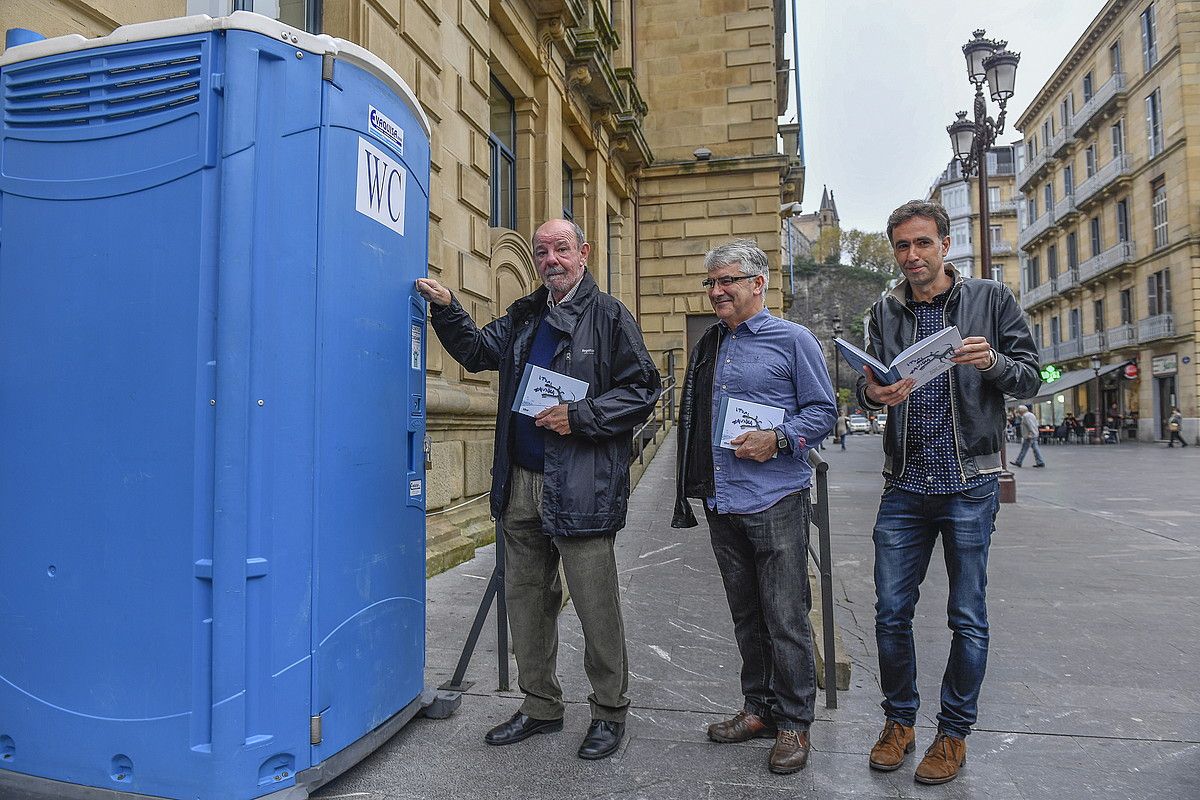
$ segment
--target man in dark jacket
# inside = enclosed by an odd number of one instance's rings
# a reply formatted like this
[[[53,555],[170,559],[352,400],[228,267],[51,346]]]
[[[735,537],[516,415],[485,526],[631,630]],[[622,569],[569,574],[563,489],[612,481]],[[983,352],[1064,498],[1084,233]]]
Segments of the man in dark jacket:
[[[585,267],[590,248],[577,224],[554,219],[540,226],[533,239],[534,261],[545,286],[510,305],[505,315],[480,329],[446,288],[433,279],[418,279],[417,289],[431,304],[431,322],[445,349],[469,371],[499,370],[499,388],[491,502],[492,515],[501,520],[505,538],[505,591],[524,704],[512,718],[488,731],[484,741],[493,745],[513,744],[537,733],[560,731],[565,708],[556,672],[557,620],[563,598],[558,569],[560,561],[585,635],[585,667],[594,692],[589,697],[593,721],[579,751],[580,758],[600,759],[616,751],[622,739],[629,701],[627,660],[614,553],[615,534],[626,522],[632,430],[649,416],[660,393],[660,378],[631,314],[618,300],[600,291]],[[587,382],[584,398],[555,404],[532,417],[512,411],[527,364]]]
[[[1038,353],[1022,313],[1010,289],[995,281],[965,278],[943,259],[950,246],[948,213],[938,204],[914,200],[893,211],[887,230],[904,279],[872,307],[868,327],[868,352],[885,364],[915,342],[953,324],[964,339],[953,360],[957,366],[915,390],[911,378],[883,386],[870,374],[858,379],[858,403],[871,410],[890,409],[884,444],[884,489],[875,526],[876,633],[886,724],[869,757],[871,768],[887,771],[898,769],[915,746],[914,727],[919,704],[912,625],[916,603],[936,538],[941,534],[949,581],[949,625],[954,634],[942,685],[938,732],[914,775],[919,783],[943,783],[955,778],[966,757],[966,737],[976,721],[977,701],[985,670],[989,637],[985,598],[987,556],[999,500],[997,487],[1005,429],[1004,396],[1031,397],[1040,387]]]
[[[689,357],[680,416],[676,512],[671,525],[686,528],[697,524],[687,497],[703,501],[713,548],[729,604],[740,656],[743,706],[732,718],[708,725],[708,737],[718,743],[736,743],[758,738],[775,738],[766,763],[772,772],[786,774],[805,768],[809,752],[809,729],[813,721],[816,689],[813,646],[808,622],[807,541],[812,471],[806,459],[809,450],[828,434],[836,415],[835,397],[819,342],[807,328],[772,315],[764,304],[770,262],[754,241],[736,240],[709,251],[704,261],[709,276],[702,282],[719,321],[707,330]],[[766,422],[767,409],[744,405],[746,401],[773,409],[780,419]],[[739,418],[728,412],[740,406],[744,414]]]

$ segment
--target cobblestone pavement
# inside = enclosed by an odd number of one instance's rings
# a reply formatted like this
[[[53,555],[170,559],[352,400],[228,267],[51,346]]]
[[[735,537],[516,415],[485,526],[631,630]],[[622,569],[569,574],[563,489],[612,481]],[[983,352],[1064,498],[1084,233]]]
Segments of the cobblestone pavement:
[[[630,524],[617,540],[634,698],[628,733],[619,753],[601,762],[582,762],[574,753],[589,721],[578,622],[569,607],[563,616],[559,671],[569,703],[565,730],[500,749],[483,744],[482,733],[517,709],[519,695],[497,691],[494,627],[490,620],[467,677],[477,681],[450,720],[416,720],[365,761],[316,795],[324,800],[404,798],[941,798],[1186,800],[1200,798],[1200,469],[1200,446],[1183,450],[1143,444],[1046,447],[1047,469],[1017,469],[1018,504],[1002,506],[991,550],[989,596],[992,642],[977,731],[969,738],[969,762],[957,781],[935,788],[913,783],[914,758],[893,774],[869,771],[865,758],[881,724],[874,638],[871,530],[880,487],[881,436],[851,436],[847,452],[828,448],[838,622],[853,666],[851,687],[830,710],[819,695],[809,768],[792,776],[775,776],[766,771],[767,741],[725,746],[707,742],[704,726],[740,707],[732,626],[705,529],[671,530],[674,442],[666,443],[631,498]],[[429,581],[428,684],[437,686],[450,675],[491,568],[491,547],[475,559]],[[920,689],[926,702],[918,722],[918,755],[933,737],[938,689],[950,638],[945,621],[945,574],[936,550],[916,618]]]

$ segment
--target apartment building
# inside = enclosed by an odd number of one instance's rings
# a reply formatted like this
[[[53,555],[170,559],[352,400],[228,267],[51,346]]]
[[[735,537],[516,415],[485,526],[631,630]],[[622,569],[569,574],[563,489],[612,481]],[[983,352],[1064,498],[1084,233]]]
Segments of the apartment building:
[[[1022,261],[1021,298],[1046,364],[1056,365],[1064,377],[1050,385],[1049,415],[1116,408],[1127,421],[1127,432],[1143,440],[1163,439],[1171,407],[1179,405],[1185,418],[1183,432],[1189,441],[1197,439],[1197,362],[1200,358],[1200,286],[1196,282],[1200,240],[1200,87],[1195,74],[1195,53],[1200,51],[1200,4],[1172,0],[1108,0],[1016,123],[1024,138],[1026,161],[1015,182],[1023,197],[1026,222],[1017,239]],[[1091,358],[1099,357],[1097,376]]]
[[[588,266],[600,287],[618,297],[639,317],[653,356],[661,366],[675,347],[682,371],[689,323],[702,324],[711,312],[699,282],[705,250],[735,235],[754,236],[773,259],[770,305],[780,309],[780,205],[796,202],[804,191],[798,125],[778,125],[788,94],[783,0],[503,0],[137,0],[18,0],[0,3],[0,29],[27,28],[47,36],[107,34],[120,25],[198,13],[229,14],[235,7],[267,14],[295,27],[351,40],[370,49],[397,70],[413,90],[432,124],[428,272],[451,288],[480,325],[500,316],[514,300],[539,286],[529,241],[539,222],[561,216],[580,223],[593,246]],[[471,557],[476,546],[493,538],[488,508],[496,400],[496,375],[467,373],[429,339],[427,417],[433,452],[427,487],[430,572]],[[777,136],[783,133],[787,155],[780,153]]]
[[[1018,211],[1020,203],[1015,188],[1021,150],[1019,146],[1005,145],[992,148],[987,152],[989,229],[990,237],[990,270],[984,275],[981,249],[979,179],[977,175],[964,178],[960,162],[953,158],[930,187],[926,198],[944,205],[950,217],[951,248],[946,258],[965,276],[989,278],[1005,283],[1016,293],[1020,290],[1020,267],[1017,255]]]

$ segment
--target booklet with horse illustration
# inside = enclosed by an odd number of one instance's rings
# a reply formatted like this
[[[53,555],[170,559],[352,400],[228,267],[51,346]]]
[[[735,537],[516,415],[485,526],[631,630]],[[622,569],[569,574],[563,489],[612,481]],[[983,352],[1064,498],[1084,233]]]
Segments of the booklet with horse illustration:
[[[956,326],[950,326],[914,344],[900,353],[886,366],[864,351],[841,338],[835,339],[838,350],[850,365],[865,375],[864,365],[870,365],[877,381],[882,384],[889,385],[905,378],[912,378],[917,388],[955,366],[952,360],[955,350],[962,346],[962,338]]]
[[[714,428],[714,446],[735,450],[737,446],[730,444],[731,440],[748,431],[769,430],[784,423],[785,409],[727,396],[723,396],[720,401],[717,424]]]
[[[587,382],[541,367],[527,363],[514,400],[513,411],[528,416],[534,417],[544,409],[560,404],[583,399],[587,395],[588,386]]]

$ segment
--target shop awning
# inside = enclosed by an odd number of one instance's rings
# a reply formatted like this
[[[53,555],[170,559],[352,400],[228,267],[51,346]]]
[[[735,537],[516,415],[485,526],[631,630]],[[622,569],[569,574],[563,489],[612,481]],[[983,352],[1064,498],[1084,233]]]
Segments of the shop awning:
[[[1064,373],[1061,377],[1050,383],[1043,382],[1037,394],[1033,397],[1020,401],[1028,405],[1051,400],[1054,395],[1084,384],[1095,379],[1097,373],[1090,368],[1085,368]],[[1131,362],[1127,359],[1119,362],[1102,366],[1098,372],[1101,377],[1122,369]]]

